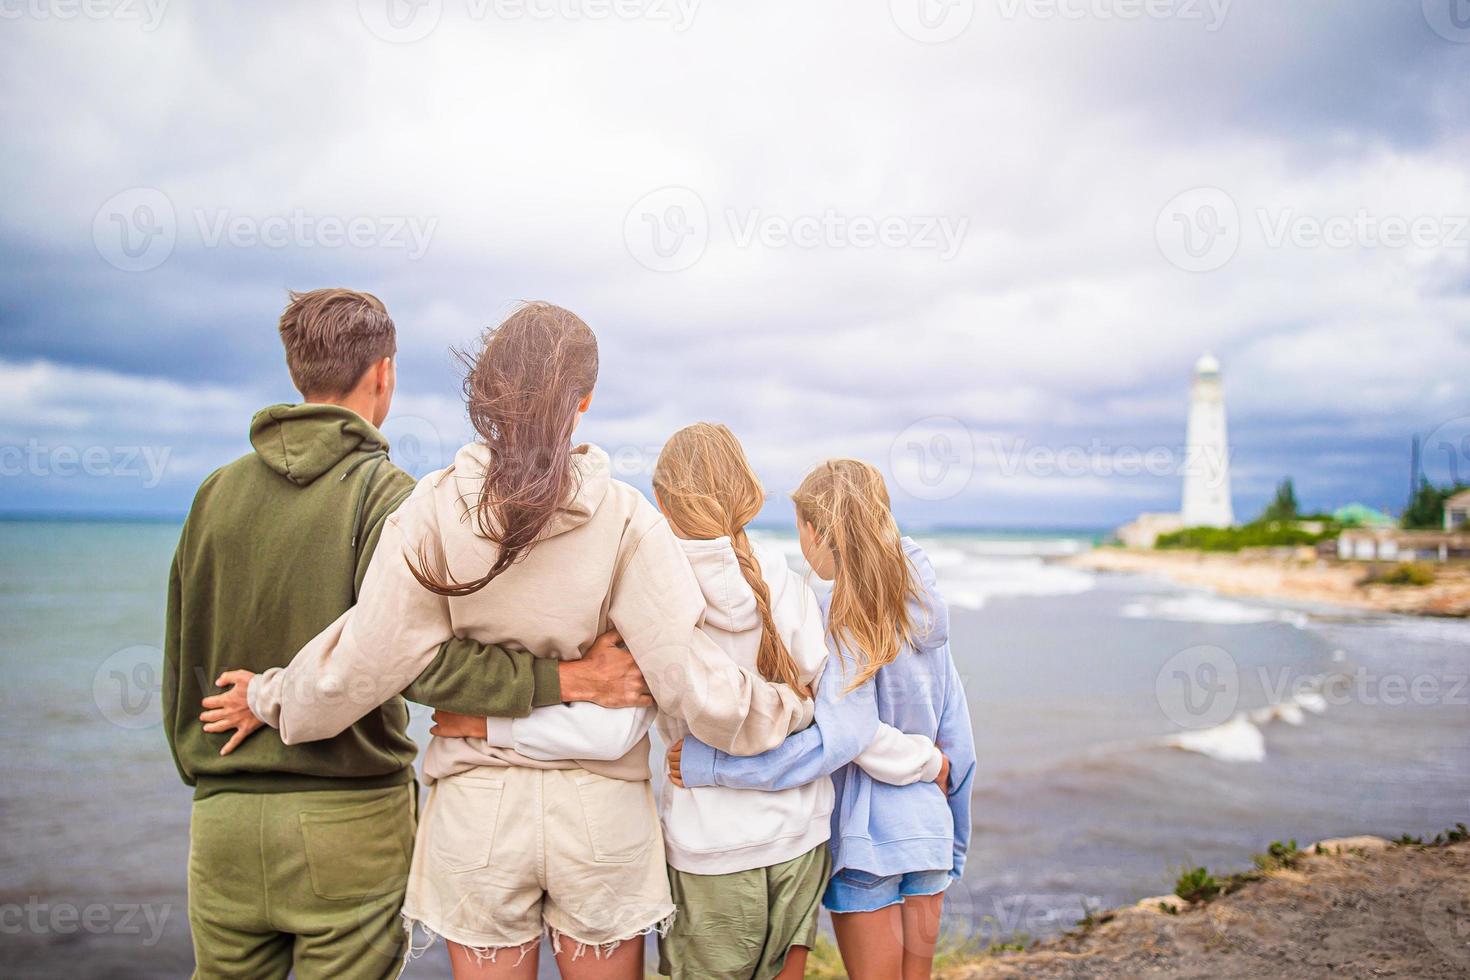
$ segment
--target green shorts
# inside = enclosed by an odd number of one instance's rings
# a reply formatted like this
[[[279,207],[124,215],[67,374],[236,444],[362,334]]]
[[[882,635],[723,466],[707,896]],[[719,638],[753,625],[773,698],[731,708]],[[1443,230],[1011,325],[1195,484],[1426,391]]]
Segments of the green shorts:
[[[670,930],[660,941],[660,973],[681,980],[769,980],[781,972],[791,946],[813,946],[816,940],[819,909],[832,863],[826,842],[796,858],[768,867],[719,875],[700,875],[669,869],[670,885],[677,912]]]

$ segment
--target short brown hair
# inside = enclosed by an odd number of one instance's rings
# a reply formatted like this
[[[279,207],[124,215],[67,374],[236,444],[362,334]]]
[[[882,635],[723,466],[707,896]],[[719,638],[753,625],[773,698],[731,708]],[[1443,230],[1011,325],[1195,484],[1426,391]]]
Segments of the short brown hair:
[[[290,301],[280,319],[279,328],[292,381],[303,397],[344,395],[351,391],[371,365],[396,353],[396,329],[382,302],[372,294],[341,288],[327,288],[303,292],[290,292]]]

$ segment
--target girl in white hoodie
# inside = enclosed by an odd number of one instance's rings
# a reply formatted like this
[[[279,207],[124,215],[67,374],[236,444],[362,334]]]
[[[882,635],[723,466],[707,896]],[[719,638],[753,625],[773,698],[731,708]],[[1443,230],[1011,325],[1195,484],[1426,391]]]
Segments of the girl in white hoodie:
[[[818,911],[830,868],[828,846],[834,796],[832,780],[824,776],[802,785],[775,791],[715,787],[688,789],[666,780],[660,800],[671,891],[678,912],[660,943],[661,971],[679,980],[765,980],[802,977],[808,948],[815,942]],[[673,434],[660,454],[653,481],[657,500],[692,567],[707,602],[701,628],[736,663],[809,698],[828,657],[821,612],[813,592],[777,550],[751,543],[745,527],[763,507],[764,491],[733,434],[723,425],[698,423]],[[537,708],[527,719],[488,719],[488,740],[526,756],[595,757],[623,752],[639,709],[607,709],[588,704],[554,712]],[[943,760],[931,739],[882,725],[866,731],[845,754],[876,779],[898,785],[936,777]],[[657,726],[666,745],[679,745],[691,728],[681,715],[661,710]],[[577,724],[569,724],[569,711],[576,711]]]

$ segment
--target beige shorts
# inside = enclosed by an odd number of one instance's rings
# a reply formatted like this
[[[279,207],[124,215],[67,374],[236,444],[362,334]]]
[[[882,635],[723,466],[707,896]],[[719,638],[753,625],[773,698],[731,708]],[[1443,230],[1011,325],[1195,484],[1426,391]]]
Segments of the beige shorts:
[[[482,950],[523,945],[539,939],[545,930],[580,944],[607,946],[659,928],[673,913],[661,831],[649,782],[606,778],[581,769],[559,770],[482,767],[434,782],[420,819],[403,915],[446,940]]]

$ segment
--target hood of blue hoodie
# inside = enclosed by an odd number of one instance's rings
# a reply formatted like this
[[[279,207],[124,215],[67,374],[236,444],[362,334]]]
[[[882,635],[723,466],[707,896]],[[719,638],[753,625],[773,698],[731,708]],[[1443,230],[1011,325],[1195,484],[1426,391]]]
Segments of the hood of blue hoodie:
[[[915,628],[915,648],[922,650],[933,650],[944,646],[949,641],[949,624],[948,611],[938,587],[937,578],[932,563],[920,546],[909,537],[903,537],[902,544],[905,554],[914,568],[919,589],[919,595],[910,599],[908,604],[911,618]]]

